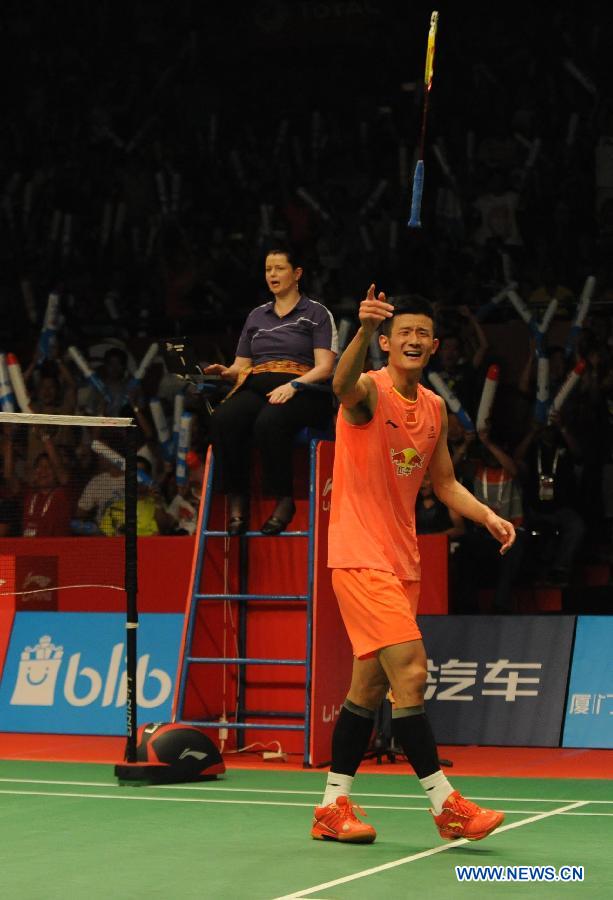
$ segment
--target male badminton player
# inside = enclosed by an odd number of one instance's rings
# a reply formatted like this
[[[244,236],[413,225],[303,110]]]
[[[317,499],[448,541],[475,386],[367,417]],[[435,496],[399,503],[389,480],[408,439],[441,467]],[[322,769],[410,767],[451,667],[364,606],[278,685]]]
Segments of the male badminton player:
[[[422,372],[438,345],[432,308],[426,299],[414,295],[401,307],[394,307],[371,285],[359,309],[360,328],[338,363],[332,386],[342,405],[338,413],[329,536],[328,564],[332,569],[332,582],[354,653],[352,680],[333,733],[331,766],[321,806],[316,808],[311,834],[315,839],[362,843],[375,841],[375,828],[359,819],[350,797],[353,780],[369,743],[375,712],[391,686],[394,699],[392,733],[411,764],[429,800],[434,821],[442,838],[479,840],[490,834],[504,819],[503,813],[481,808],[455,791],[440,768],[435,741],[423,706],[428,661],[416,620],[421,574],[415,530],[415,502],[424,473],[428,468],[437,497],[455,512],[484,526],[500,542],[502,554],[515,542],[514,526],[477,500],[456,479],[447,446],[447,417],[444,401],[419,383]],[[389,355],[387,367],[363,374],[370,339],[381,325],[380,348]]]

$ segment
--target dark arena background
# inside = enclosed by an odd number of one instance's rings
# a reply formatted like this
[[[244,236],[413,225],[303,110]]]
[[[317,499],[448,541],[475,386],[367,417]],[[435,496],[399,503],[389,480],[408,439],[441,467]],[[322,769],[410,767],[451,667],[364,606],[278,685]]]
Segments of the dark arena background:
[[[551,881],[582,897],[606,897],[613,818],[613,615],[613,27],[606,3],[440,3],[432,81],[424,126],[424,64],[433,4],[387,0],[63,2],[4,0],[0,13],[4,97],[0,147],[0,848],[4,893],[22,899],[170,897],[255,900],[408,896],[409,890],[445,900],[461,895],[461,881],[530,881],[531,895],[551,895]],[[447,402],[449,449],[457,478],[472,494],[515,524],[519,539],[504,559],[483,529],[450,517],[424,481],[415,512],[423,575],[418,619],[429,659],[425,701],[445,774],[464,795],[505,812],[505,823],[484,843],[440,842],[414,772],[391,736],[389,699],[380,708],[353,793],[380,833],[372,847],[344,847],[311,840],[309,831],[330,762],[330,741],[350,680],[352,658],[326,565],[334,448],[334,419],[300,432],[293,447],[295,516],[276,537],[260,531],[275,502],[261,490],[262,462],[245,441],[243,463],[254,487],[243,535],[230,537],[210,419],[227,392],[218,374],[202,377],[203,368],[231,366],[246,316],[271,298],[264,265],[268,250],[292,246],[303,272],[301,291],[331,311],[341,352],[358,331],[358,306],[372,283],[396,302],[416,292],[433,302],[441,344],[422,380]],[[420,227],[409,228],[415,165],[423,148],[424,175]],[[386,360],[373,342],[366,367],[379,370]],[[421,467],[399,450],[394,465]]]

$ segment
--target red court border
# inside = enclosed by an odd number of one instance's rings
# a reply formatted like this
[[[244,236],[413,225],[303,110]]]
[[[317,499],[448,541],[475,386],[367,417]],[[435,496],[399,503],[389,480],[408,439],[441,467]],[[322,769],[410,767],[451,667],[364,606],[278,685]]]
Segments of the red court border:
[[[439,746],[439,756],[454,763],[451,769],[444,769],[449,776],[564,778],[610,779],[613,768],[613,750],[598,749],[450,746]],[[125,747],[125,737],[0,733],[0,760],[101,763],[112,765],[122,761]],[[285,771],[302,769],[302,754],[289,754],[287,761],[263,760],[261,754],[251,752],[247,754],[227,753],[224,758],[228,768],[271,769]],[[405,762],[376,764],[376,760],[367,760],[359,771],[384,774],[401,774],[408,769]]]

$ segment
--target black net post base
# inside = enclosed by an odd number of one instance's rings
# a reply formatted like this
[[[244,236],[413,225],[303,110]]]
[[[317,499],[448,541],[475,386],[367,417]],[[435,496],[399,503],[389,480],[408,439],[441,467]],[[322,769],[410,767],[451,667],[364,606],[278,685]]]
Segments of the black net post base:
[[[217,774],[187,775],[172,765],[145,762],[129,763],[125,762],[120,764],[116,764],[114,768],[114,774],[120,785],[124,786],[170,784],[212,781],[217,779]]]
[[[120,764],[116,764],[114,768],[114,775],[122,785],[149,784],[160,784],[171,783],[184,779],[171,778],[169,771],[170,766],[153,763],[129,763],[125,762]]]
[[[225,765],[219,749],[208,736],[204,729],[180,723],[152,722],[140,725],[135,741],[134,756],[129,755],[132,749],[131,742],[127,743],[124,761],[115,765],[114,774],[121,784],[168,784],[211,780],[225,772]]]

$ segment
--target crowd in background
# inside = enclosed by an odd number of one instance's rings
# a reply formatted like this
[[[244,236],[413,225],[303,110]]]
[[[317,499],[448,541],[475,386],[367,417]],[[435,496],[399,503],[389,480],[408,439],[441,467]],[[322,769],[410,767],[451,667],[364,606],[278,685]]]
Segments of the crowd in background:
[[[401,12],[394,2],[312,5],[328,12],[320,27],[304,3],[258,3],[235,22],[231,6],[213,16],[193,2],[97,3],[88,17],[35,0],[4,4],[0,25],[14,68],[8,126],[0,136],[0,350],[18,355],[35,411],[130,414],[139,424],[141,481],[140,533],[190,533],[208,437],[208,414],[199,394],[188,394],[184,406],[193,413],[189,476],[177,485],[173,460],[148,405],[156,396],[171,427],[178,383],[157,359],[139,384],[131,378],[149,344],[165,335],[189,334],[204,359],[231,361],[244,315],[266,297],[262,268],[266,247],[285,239],[297,249],[305,270],[304,290],[330,307],[347,339],[356,325],[357,304],[372,280],[394,297],[416,290],[435,302],[443,341],[434,365],[474,422],[488,366],[500,363],[500,384],[490,422],[476,433],[451,416],[450,442],[459,474],[480,499],[497,504],[540,544],[535,564],[529,540],[494,577],[500,609],[529,565],[544,583],[567,585],[581,562],[611,559],[613,432],[612,314],[613,302],[613,101],[607,55],[611,28],[597,15],[563,2],[552,12],[537,5],[484,18],[471,11],[442,11],[429,116],[422,230],[407,229],[412,173],[421,117],[423,56],[428,17],[425,5]],[[116,506],[120,470],[83,440],[60,429],[22,437],[7,429],[3,439],[2,533],[40,534],[44,503],[35,496],[42,484],[62,488],[56,518],[63,533],[84,533],[84,521],[102,533],[117,533],[122,512],[107,515],[95,492],[101,476]],[[580,357],[587,365],[575,389],[551,423],[534,421],[538,356],[548,356],[551,398]],[[458,582],[487,548],[463,523],[445,521],[425,495],[424,529],[448,531],[461,548]],[[556,315],[544,337],[528,324],[518,333],[518,310],[507,298],[491,303],[510,282],[536,323],[556,296]],[[60,294],[60,325],[55,348],[42,355],[38,346],[48,294]],[[583,285],[590,274],[596,278],[591,307],[579,334],[571,330]],[[66,350],[77,346],[107,387],[106,397],[86,380]],[[557,478],[556,510],[543,497],[542,476]]]

